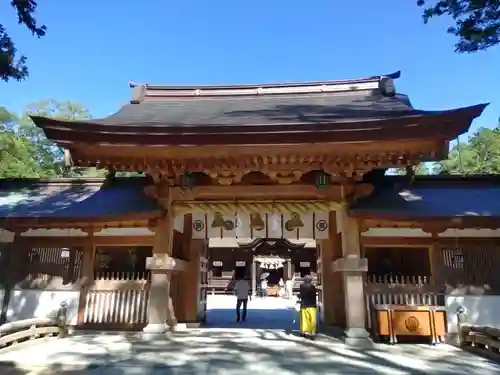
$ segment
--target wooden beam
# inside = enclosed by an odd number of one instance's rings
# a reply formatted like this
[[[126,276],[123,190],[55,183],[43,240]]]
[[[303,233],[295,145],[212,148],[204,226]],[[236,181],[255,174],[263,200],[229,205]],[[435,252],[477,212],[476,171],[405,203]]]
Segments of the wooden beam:
[[[201,186],[186,190],[179,188],[173,188],[171,197],[172,201],[191,201],[198,200],[202,201],[215,200],[267,200],[327,200],[340,201],[342,198],[342,189],[340,185],[334,185],[323,188],[319,188],[310,185],[262,186],[237,186]],[[160,190],[159,194],[160,200],[162,195]]]
[[[208,158],[235,158],[244,156],[257,157],[264,155],[289,156],[306,155],[341,155],[353,157],[367,155],[373,155],[381,153],[394,153],[399,155],[406,152],[420,152],[424,153],[442,149],[443,144],[440,139],[432,138],[425,139],[406,139],[395,141],[370,141],[354,143],[333,143],[325,142],[313,144],[296,144],[284,145],[280,142],[274,145],[234,145],[202,146],[186,146],[152,147],[148,148],[123,145],[102,145],[85,143],[80,141],[72,143],[71,151],[76,163],[80,159],[96,158],[102,160],[108,157],[133,158],[143,158],[147,157],[179,160],[186,159],[193,159],[198,160]]]

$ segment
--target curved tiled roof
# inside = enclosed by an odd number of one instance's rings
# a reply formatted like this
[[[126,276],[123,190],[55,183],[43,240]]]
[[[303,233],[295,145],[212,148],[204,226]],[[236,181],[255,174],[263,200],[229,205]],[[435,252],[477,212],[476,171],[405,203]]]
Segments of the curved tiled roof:
[[[161,213],[162,209],[155,200],[145,195],[143,190],[147,183],[146,178],[118,178],[112,182],[103,179],[85,180],[55,180],[47,181],[32,179],[22,179],[0,180],[0,219],[15,220],[35,218],[42,218],[56,221],[72,219],[82,221],[99,219],[103,221],[112,219],[142,217]]]

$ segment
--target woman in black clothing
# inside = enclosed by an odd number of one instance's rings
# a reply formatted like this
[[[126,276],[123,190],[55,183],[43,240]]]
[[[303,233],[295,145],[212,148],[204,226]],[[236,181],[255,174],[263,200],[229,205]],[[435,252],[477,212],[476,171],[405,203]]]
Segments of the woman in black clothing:
[[[306,275],[303,282],[300,286],[299,292],[300,306],[300,330],[302,335],[313,338],[315,336],[317,323],[317,298],[316,296],[317,292],[316,288],[312,283],[312,278],[308,275]]]

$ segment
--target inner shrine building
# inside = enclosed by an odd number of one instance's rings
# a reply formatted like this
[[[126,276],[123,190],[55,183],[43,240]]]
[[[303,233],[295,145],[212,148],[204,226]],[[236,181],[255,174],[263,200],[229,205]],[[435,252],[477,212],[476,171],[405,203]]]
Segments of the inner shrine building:
[[[47,291],[60,293],[60,298],[70,301],[71,324],[79,328],[133,329],[162,334],[174,320],[190,325],[204,320],[207,292],[211,292],[218,262],[227,261],[224,251],[243,252],[249,248],[249,258],[238,260],[225,273],[240,265],[245,266],[255,292],[258,276],[254,268],[272,256],[280,257],[285,279],[291,276],[287,262],[300,279],[302,265],[307,264],[317,283],[321,324],[343,327],[347,342],[366,341],[374,327],[370,324],[376,293],[403,293],[405,287],[412,287],[413,293],[434,294],[437,300],[418,304],[446,304],[440,300],[452,285],[471,285],[484,280],[465,280],[466,274],[449,265],[449,257],[467,262],[466,247],[497,243],[498,185],[489,178],[435,177],[414,177],[413,170],[419,163],[446,160],[450,141],[466,131],[487,105],[482,104],[456,109],[427,111],[414,109],[408,96],[395,90],[398,73],[350,80],[279,84],[212,86],[172,86],[132,84],[132,99],[113,115],[100,119],[73,122],[32,115],[33,122],[66,153],[67,160],[74,166],[106,168],[110,173],[105,179],[8,180],[0,181],[0,276],[5,320],[15,320],[16,289],[34,294],[43,302]],[[295,258],[278,255],[276,244],[299,255]],[[392,168],[407,169],[405,176],[390,176],[385,173]],[[120,177],[121,172],[142,172],[142,177]],[[487,216],[480,206],[486,198],[490,204]]]

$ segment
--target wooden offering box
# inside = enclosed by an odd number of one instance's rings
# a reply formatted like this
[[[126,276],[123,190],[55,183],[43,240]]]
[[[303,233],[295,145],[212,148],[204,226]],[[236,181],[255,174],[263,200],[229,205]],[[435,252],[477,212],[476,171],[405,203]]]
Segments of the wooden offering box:
[[[413,306],[403,305],[387,305],[375,305],[374,308],[376,312],[374,326],[376,335],[380,337],[388,337],[391,344],[398,343],[398,336],[424,336],[428,337],[433,345],[444,340],[446,329],[446,321],[445,308],[439,306],[417,305]]]

